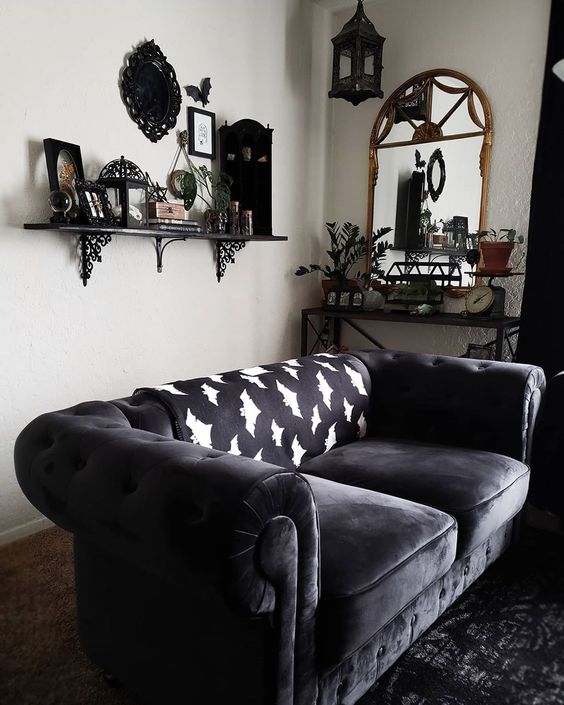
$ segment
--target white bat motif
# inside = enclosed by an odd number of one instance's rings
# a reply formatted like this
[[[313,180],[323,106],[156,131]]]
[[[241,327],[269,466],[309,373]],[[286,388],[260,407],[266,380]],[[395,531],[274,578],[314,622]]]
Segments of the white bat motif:
[[[317,361],[318,360],[313,360],[314,363],[330,370],[331,371],[338,372],[338,371],[334,366],[327,362]]]
[[[162,385],[154,387],[155,390],[164,391],[166,391],[174,395],[187,395],[187,393],[180,391],[176,388],[175,388],[173,384],[164,384],[166,385]]]
[[[255,460],[257,460],[261,461],[262,459],[262,457],[263,449],[260,449],[256,455],[254,457]]]
[[[315,434],[317,428],[321,423],[321,418],[319,414],[318,404],[313,408],[313,412],[311,420],[312,422],[312,434]]]
[[[303,418],[301,411],[298,404],[297,397],[297,393],[293,392],[289,389],[276,380],[277,389],[282,395],[284,399],[284,404],[291,409],[293,415],[299,418]]]
[[[256,425],[256,420],[261,411],[254,403],[246,390],[244,390],[240,396],[243,405],[240,409],[241,416],[245,418],[245,428],[254,438]]]
[[[219,391],[208,385],[205,383],[201,385],[201,387],[203,393],[208,399],[214,405],[218,406],[217,398],[219,393]]]
[[[222,375],[213,375],[208,377],[208,379],[213,382],[223,384],[228,384],[222,379]]]
[[[318,353],[312,356],[313,357],[319,357],[336,358],[337,356],[337,355],[329,353]]]
[[[276,447],[282,447],[282,434],[284,429],[278,426],[275,420],[273,420],[271,427],[273,433],[272,438],[274,441]]]
[[[297,371],[291,367],[287,366],[282,366],[282,369],[296,379],[299,380],[299,377]]]
[[[361,374],[345,364],[345,372],[350,378],[353,385],[358,391],[362,396],[368,396]]]
[[[269,374],[273,373],[259,366],[240,370],[240,374],[243,375],[256,376],[264,374]]]
[[[259,379],[258,378],[242,374],[241,373],[241,378],[248,382],[252,383],[253,384],[262,389],[267,389],[266,385]]]
[[[212,448],[211,435],[212,424],[205,424],[196,418],[188,408],[186,420],[186,425],[192,430],[193,434],[191,440],[192,442],[208,448]]]
[[[321,371],[317,373],[316,377],[319,382],[318,388],[321,393],[323,397],[323,403],[328,407],[326,408],[331,409],[331,396],[333,391],[329,385],[327,381],[321,372]]]
[[[353,405],[348,403],[348,402],[345,397],[344,399],[344,403],[345,417],[347,422],[350,422],[352,419],[352,414],[354,407]]]
[[[325,442],[325,452],[329,451],[337,442],[336,433],[336,422],[328,429],[328,435]]]
[[[287,360],[282,363],[283,364],[293,367],[303,367],[303,365],[296,360],[298,359],[290,359],[292,360]]]
[[[241,453],[238,444],[238,437],[236,434],[235,436],[231,441],[230,449],[229,449],[228,453],[235,455],[241,455]]]
[[[362,438],[366,436],[367,428],[367,424],[366,419],[363,412],[362,412],[358,420],[359,436],[359,438]]]
[[[299,467],[302,458],[306,451],[300,444],[296,435],[293,440],[291,447],[293,455],[293,463],[295,467]]]

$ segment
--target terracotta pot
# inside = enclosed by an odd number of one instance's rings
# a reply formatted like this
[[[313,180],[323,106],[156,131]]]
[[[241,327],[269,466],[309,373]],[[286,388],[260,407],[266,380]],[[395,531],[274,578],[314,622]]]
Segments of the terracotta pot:
[[[502,271],[508,269],[508,262],[514,246],[514,242],[495,242],[481,241],[480,247],[482,258],[479,269],[490,271]]]

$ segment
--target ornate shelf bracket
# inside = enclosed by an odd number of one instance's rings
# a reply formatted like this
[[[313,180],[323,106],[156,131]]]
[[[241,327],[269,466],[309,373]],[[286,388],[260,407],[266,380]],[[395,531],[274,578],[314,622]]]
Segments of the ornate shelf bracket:
[[[102,262],[101,252],[102,247],[106,246],[112,239],[110,234],[101,234],[97,235],[84,233],[80,235],[80,262],[81,278],[84,286],[86,286],[91,276],[94,262]]]
[[[170,238],[168,241],[163,244],[162,242],[163,238],[162,236],[155,236],[155,246],[157,258],[157,272],[162,273],[163,266],[162,261],[164,251],[169,244],[173,242],[180,241],[186,241],[185,237]]]
[[[229,242],[225,241],[218,241],[216,244],[216,274],[218,283],[220,283],[226,271],[228,264],[233,264],[235,261],[235,254],[244,248],[247,242],[243,241]]]

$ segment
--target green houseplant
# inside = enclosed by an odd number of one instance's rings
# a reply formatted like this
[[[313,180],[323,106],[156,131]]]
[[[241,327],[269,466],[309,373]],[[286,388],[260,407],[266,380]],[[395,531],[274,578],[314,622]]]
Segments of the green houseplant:
[[[188,212],[198,196],[207,207],[204,216],[207,232],[224,232],[227,221],[227,215],[231,194],[232,177],[224,172],[220,172],[217,177],[204,165],[198,167],[190,161],[189,165],[192,171],[179,171],[175,173],[175,188],[184,200],[184,207]]]
[[[354,269],[358,267],[361,259],[365,258],[368,250],[368,242],[365,236],[361,235],[359,226],[346,221],[342,226],[335,222],[325,224],[330,240],[330,249],[326,251],[331,264],[320,265],[314,264],[300,266],[295,272],[298,277],[315,272],[321,272],[326,278],[324,288],[326,290],[336,284],[343,284],[352,279],[360,280],[366,288],[372,285],[373,280],[384,275],[381,264],[386,252],[392,246],[387,242],[382,242],[381,238],[393,229],[387,227],[381,228],[373,234],[371,250],[369,271],[360,271],[360,269],[353,275]]]
[[[492,229],[485,231],[481,231],[478,236],[479,247],[482,257],[482,262],[480,269],[491,271],[503,271],[508,269],[508,263],[515,244],[522,244],[525,239],[521,236],[517,236],[515,229],[501,229],[498,231]]]

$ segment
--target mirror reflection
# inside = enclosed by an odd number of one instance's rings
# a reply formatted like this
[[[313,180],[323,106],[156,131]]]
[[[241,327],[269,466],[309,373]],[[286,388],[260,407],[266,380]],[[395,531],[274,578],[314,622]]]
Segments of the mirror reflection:
[[[168,113],[170,102],[168,84],[166,79],[161,69],[154,62],[147,62],[140,65],[136,73],[134,90],[137,99],[142,111],[146,118],[154,122],[161,122]]]
[[[468,78],[454,71],[440,70],[420,74],[406,82],[392,94],[381,110],[372,130],[370,157],[370,198],[367,232],[371,233],[383,227],[393,227],[389,239],[394,248],[387,253],[384,270],[389,271],[393,264],[412,258],[411,252],[416,251],[418,261],[424,257],[433,262],[445,262],[461,268],[462,279],[457,280],[456,285],[470,286],[469,266],[464,264],[465,252],[476,244],[477,232],[485,226],[485,202],[491,143],[491,113],[487,99],[479,87]]]

